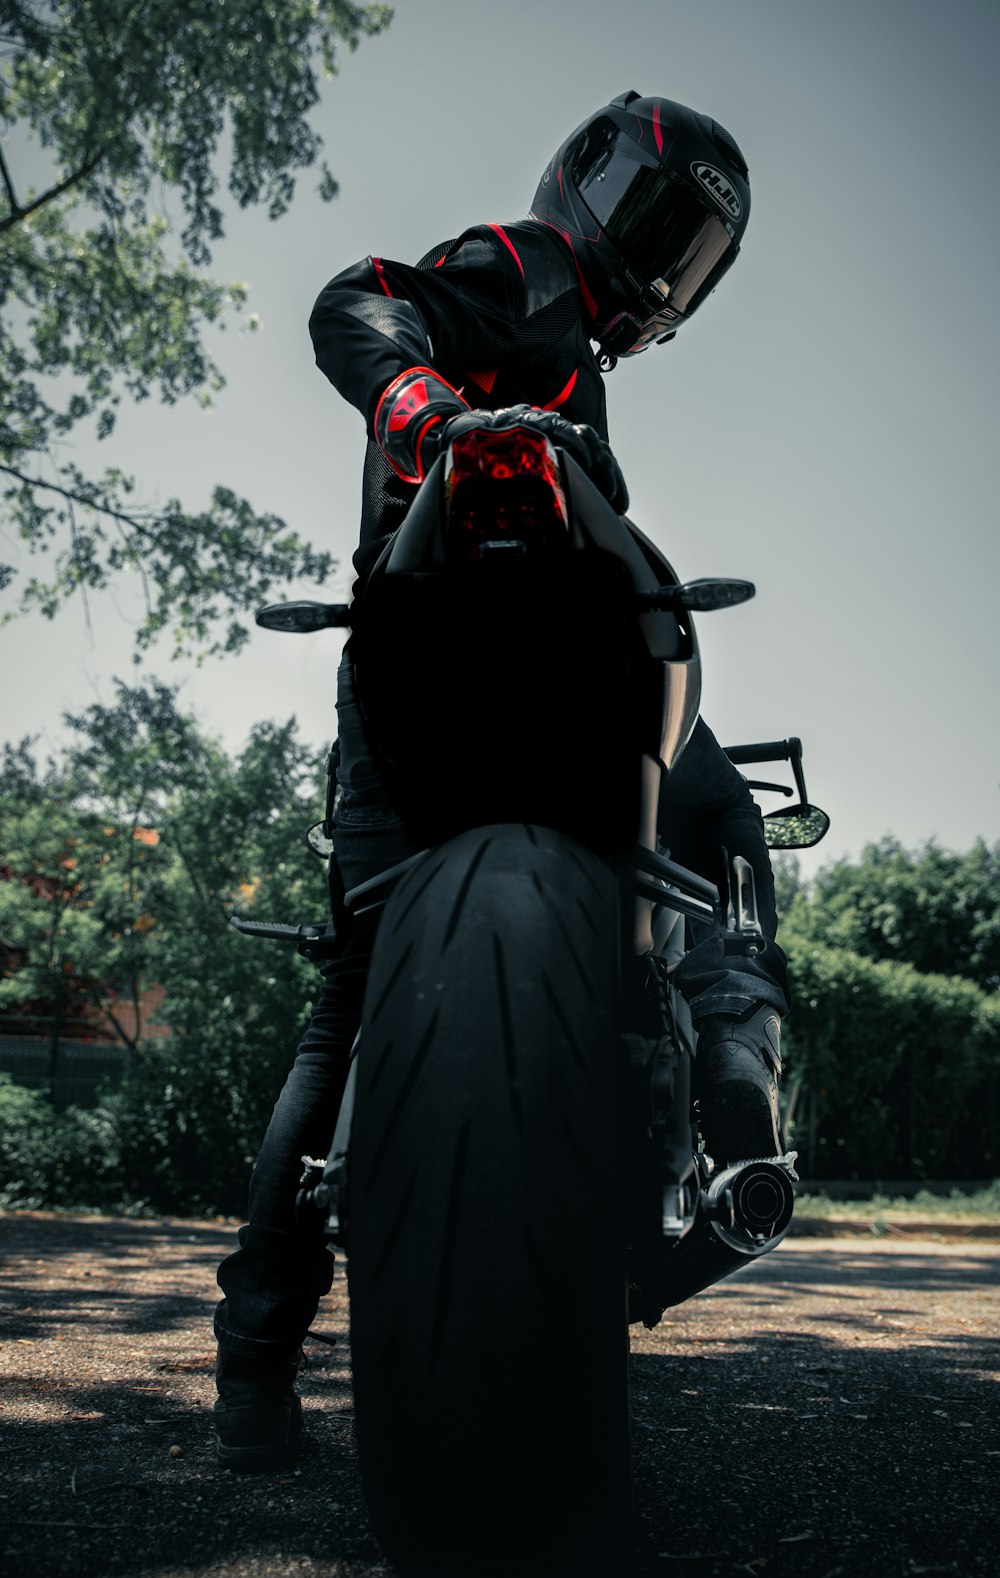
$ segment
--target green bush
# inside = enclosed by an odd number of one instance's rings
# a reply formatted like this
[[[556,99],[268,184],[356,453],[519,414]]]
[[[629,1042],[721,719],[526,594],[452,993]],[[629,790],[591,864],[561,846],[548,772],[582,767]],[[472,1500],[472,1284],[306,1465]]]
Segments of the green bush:
[[[845,949],[828,948],[787,930],[783,936],[795,1001],[787,1038],[789,1078],[800,1076],[805,1087],[797,1109],[795,1142],[802,1153],[802,1167],[811,1177],[983,1177],[996,1173],[996,1089],[1000,1044],[1000,1001],[968,980],[919,972],[912,965],[866,959]]]
[[[0,1073],[0,1204],[7,1208],[74,1207],[84,1205],[113,1209],[122,1206],[115,1130],[108,1114],[100,1109],[86,1111],[72,1107],[61,1113],[54,1109],[46,1093],[17,1086],[8,1074]]]
[[[247,1024],[234,1006],[231,1019],[209,1027],[204,1045],[191,1032],[143,1047],[121,1087],[105,1099],[101,1111],[114,1133],[121,1188],[127,1197],[157,1211],[180,1214],[241,1214],[245,1209],[250,1173],[273,1107],[309,1013],[310,993],[295,992],[296,976],[289,983],[289,1009],[282,1023]],[[240,945],[251,953],[256,944],[238,938]]]

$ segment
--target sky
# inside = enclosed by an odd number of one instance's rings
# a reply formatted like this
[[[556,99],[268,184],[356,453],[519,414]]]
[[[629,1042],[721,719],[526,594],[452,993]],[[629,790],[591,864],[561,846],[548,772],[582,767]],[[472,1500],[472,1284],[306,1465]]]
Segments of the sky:
[[[522,218],[549,156],[577,123],[626,88],[679,100],[715,117],[737,137],[751,167],[752,213],[740,260],[676,342],[619,365],[607,380],[610,438],[631,490],[631,516],[664,550],[683,579],[720,573],[754,580],[756,600],[700,619],[704,715],[724,744],[801,735],[811,796],[832,815],[828,840],[802,860],[807,873],[890,832],[911,848],[932,837],[957,850],[1000,837],[997,485],[1000,191],[995,162],[995,63],[1000,53],[1000,5],[988,0],[834,0],[522,0],[399,0],[391,27],[344,57],[314,117],[342,190],[332,205],[321,204],[307,173],[289,215],[272,224],[258,211],[232,212],[212,272],[249,282],[260,331],[209,337],[228,384],[212,411],[147,403],[124,414],[113,439],[98,447],[79,437],[73,457],[82,465],[120,464],[139,477],[141,496],[201,505],[216,482],[228,484],[338,556],[342,571],[319,596],[345,597],[359,514],[363,422],[315,370],[306,325],[313,301],[329,277],[371,252],[409,262],[472,224]],[[137,587],[127,585],[48,621],[36,616],[0,629],[0,739],[34,734],[53,749],[65,738],[61,712],[113,697],[113,676],[132,679],[131,640],[140,612]],[[148,667],[182,686],[182,700],[235,750],[256,720],[296,715],[318,758],[333,730],[338,633],[295,638],[257,630],[243,655],[194,667],[155,649]]]

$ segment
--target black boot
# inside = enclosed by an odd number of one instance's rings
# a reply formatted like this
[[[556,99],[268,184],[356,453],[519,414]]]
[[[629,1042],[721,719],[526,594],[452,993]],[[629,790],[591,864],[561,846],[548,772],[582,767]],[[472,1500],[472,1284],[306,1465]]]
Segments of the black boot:
[[[782,1155],[784,1150],[779,1121],[778,1082],[781,1070],[780,1049],[780,1020],[775,1008],[758,1004],[740,1016],[711,1015],[699,1025],[696,1072],[701,1128],[706,1150],[718,1164]]]
[[[280,1469],[288,1463],[298,1447],[302,1432],[302,1407],[294,1386],[301,1355],[282,1361],[272,1362],[235,1355],[219,1346],[216,1367],[218,1397],[214,1413],[218,1462],[222,1467],[249,1473]]]

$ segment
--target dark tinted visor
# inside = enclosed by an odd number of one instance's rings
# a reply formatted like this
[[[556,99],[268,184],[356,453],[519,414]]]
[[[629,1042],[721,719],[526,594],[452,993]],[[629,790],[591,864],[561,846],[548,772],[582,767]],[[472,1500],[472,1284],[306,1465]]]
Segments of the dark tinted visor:
[[[734,260],[737,250],[723,220],[707,211],[705,204],[657,165],[644,162],[637,148],[608,118],[591,126],[573,157],[572,177],[587,207],[630,268],[646,286],[654,286],[676,312],[689,315],[716,284]]]

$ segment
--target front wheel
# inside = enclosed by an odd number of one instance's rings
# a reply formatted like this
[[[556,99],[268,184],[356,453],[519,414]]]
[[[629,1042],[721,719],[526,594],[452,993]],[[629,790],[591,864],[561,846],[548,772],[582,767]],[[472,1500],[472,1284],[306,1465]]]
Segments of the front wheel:
[[[622,1070],[618,1036],[619,958],[618,885],[604,861],[549,829],[506,825],[471,831],[430,853],[403,881],[384,912],[367,991],[349,1161],[351,1331],[357,1435],[364,1484],[374,1530],[400,1572],[430,1578],[620,1574],[628,1568],[628,1433],[626,1285],[617,1181]]]

